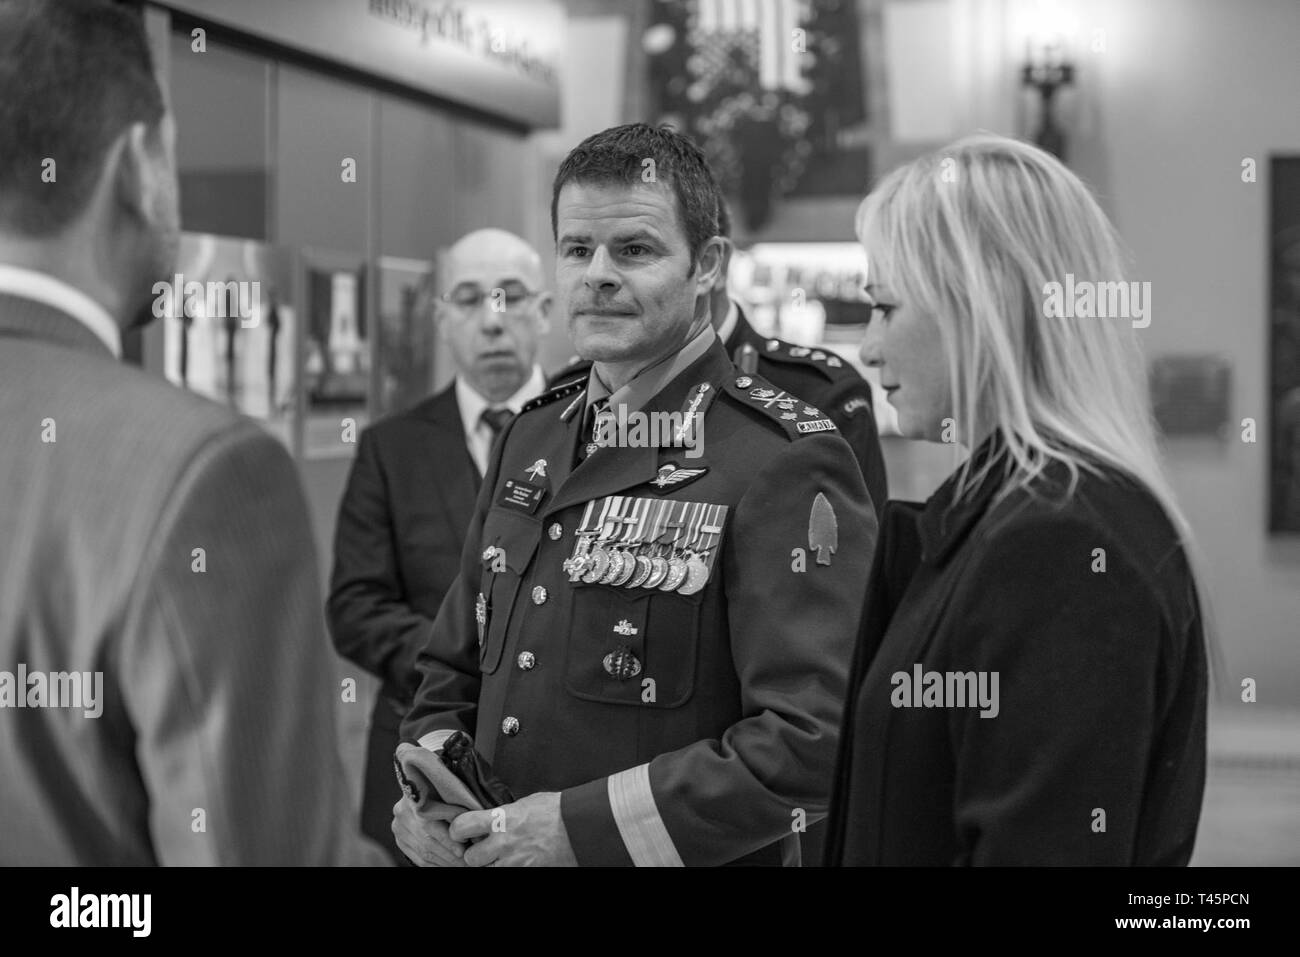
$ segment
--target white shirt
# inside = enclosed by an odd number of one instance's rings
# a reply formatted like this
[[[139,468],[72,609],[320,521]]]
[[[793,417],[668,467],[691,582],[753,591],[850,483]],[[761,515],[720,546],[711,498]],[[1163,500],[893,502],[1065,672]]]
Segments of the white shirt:
[[[524,403],[544,391],[546,382],[544,374],[539,366],[534,366],[532,374],[520,389],[503,403],[493,404],[483,397],[458,374],[455,381],[456,396],[469,451],[481,475],[485,474],[488,466],[492,442],[494,437],[490,426],[481,420],[482,412],[489,408],[507,408],[516,415]]]
[[[0,263],[0,291],[40,302],[76,319],[89,329],[104,343],[115,358],[121,358],[120,331],[107,310],[84,293],[63,281],[42,272]]]

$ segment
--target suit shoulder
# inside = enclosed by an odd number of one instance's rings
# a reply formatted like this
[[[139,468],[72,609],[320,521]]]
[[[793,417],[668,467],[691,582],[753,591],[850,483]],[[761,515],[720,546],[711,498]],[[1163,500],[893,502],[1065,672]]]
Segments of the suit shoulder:
[[[561,383],[533,398],[523,405],[520,410],[520,416],[524,415],[536,409],[542,408],[560,400],[575,396],[585,388],[586,378],[579,378]]]
[[[140,369],[116,365],[102,381],[110,395],[99,407],[100,413],[116,417],[119,410],[137,424],[142,437],[154,434],[158,445],[178,451],[203,445],[213,436],[244,431],[265,434],[254,422],[229,408]],[[188,437],[189,441],[177,441],[182,436]],[[78,372],[78,381],[87,382]]]
[[[395,434],[400,434],[412,427],[428,422],[444,409],[449,400],[449,393],[455,386],[406,407],[389,412],[369,424],[362,434],[377,438],[386,438]]]
[[[835,432],[838,428],[821,410],[771,383],[760,375],[748,373],[738,373],[723,380],[720,391],[750,416],[771,424],[790,439],[826,432]]]

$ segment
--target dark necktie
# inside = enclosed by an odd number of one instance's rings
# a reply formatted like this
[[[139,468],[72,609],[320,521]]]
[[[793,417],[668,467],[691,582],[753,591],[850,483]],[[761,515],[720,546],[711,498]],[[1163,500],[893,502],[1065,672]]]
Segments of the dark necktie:
[[[600,399],[588,406],[581,432],[575,458],[575,466],[583,462],[598,446],[598,440],[600,432],[598,421],[601,414],[607,412],[609,405],[608,399]]]
[[[494,409],[488,408],[483,410],[480,417],[481,421],[487,424],[491,430],[494,441],[513,417],[513,413],[506,407]]]

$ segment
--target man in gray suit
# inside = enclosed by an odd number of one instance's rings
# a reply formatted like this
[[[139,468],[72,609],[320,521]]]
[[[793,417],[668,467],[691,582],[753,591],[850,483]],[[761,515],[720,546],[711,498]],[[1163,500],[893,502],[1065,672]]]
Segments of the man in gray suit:
[[[132,324],[155,283],[169,278],[179,230],[173,123],[156,84],[138,16],[100,0],[0,0],[0,363],[0,796],[0,864],[321,864],[378,862],[378,850],[355,833],[338,755],[334,705],[341,697],[332,675],[308,515],[291,458],[255,424],[117,361],[120,330]]]

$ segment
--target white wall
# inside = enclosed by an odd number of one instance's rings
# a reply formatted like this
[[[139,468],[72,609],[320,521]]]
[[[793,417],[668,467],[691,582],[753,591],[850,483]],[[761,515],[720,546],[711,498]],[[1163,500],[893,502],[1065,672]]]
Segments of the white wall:
[[[1166,462],[1207,559],[1206,570],[1227,663],[1228,691],[1237,701],[1242,678],[1258,680],[1259,708],[1300,708],[1300,536],[1271,542],[1266,533],[1268,256],[1268,155],[1279,151],[1300,154],[1300,2],[1293,0],[1098,0],[1076,4],[1082,41],[1104,28],[1107,52],[1081,55],[1080,86],[1089,88],[1074,168],[1096,185],[1136,260],[1135,277],[1152,282],[1153,321],[1145,334],[1147,354],[1204,352],[1225,355],[1233,365],[1230,421],[1254,416],[1261,428],[1258,444],[1243,444],[1237,429],[1229,442],[1183,442],[1168,445]],[[1244,157],[1257,159],[1259,180],[1243,184],[1240,166]]]

